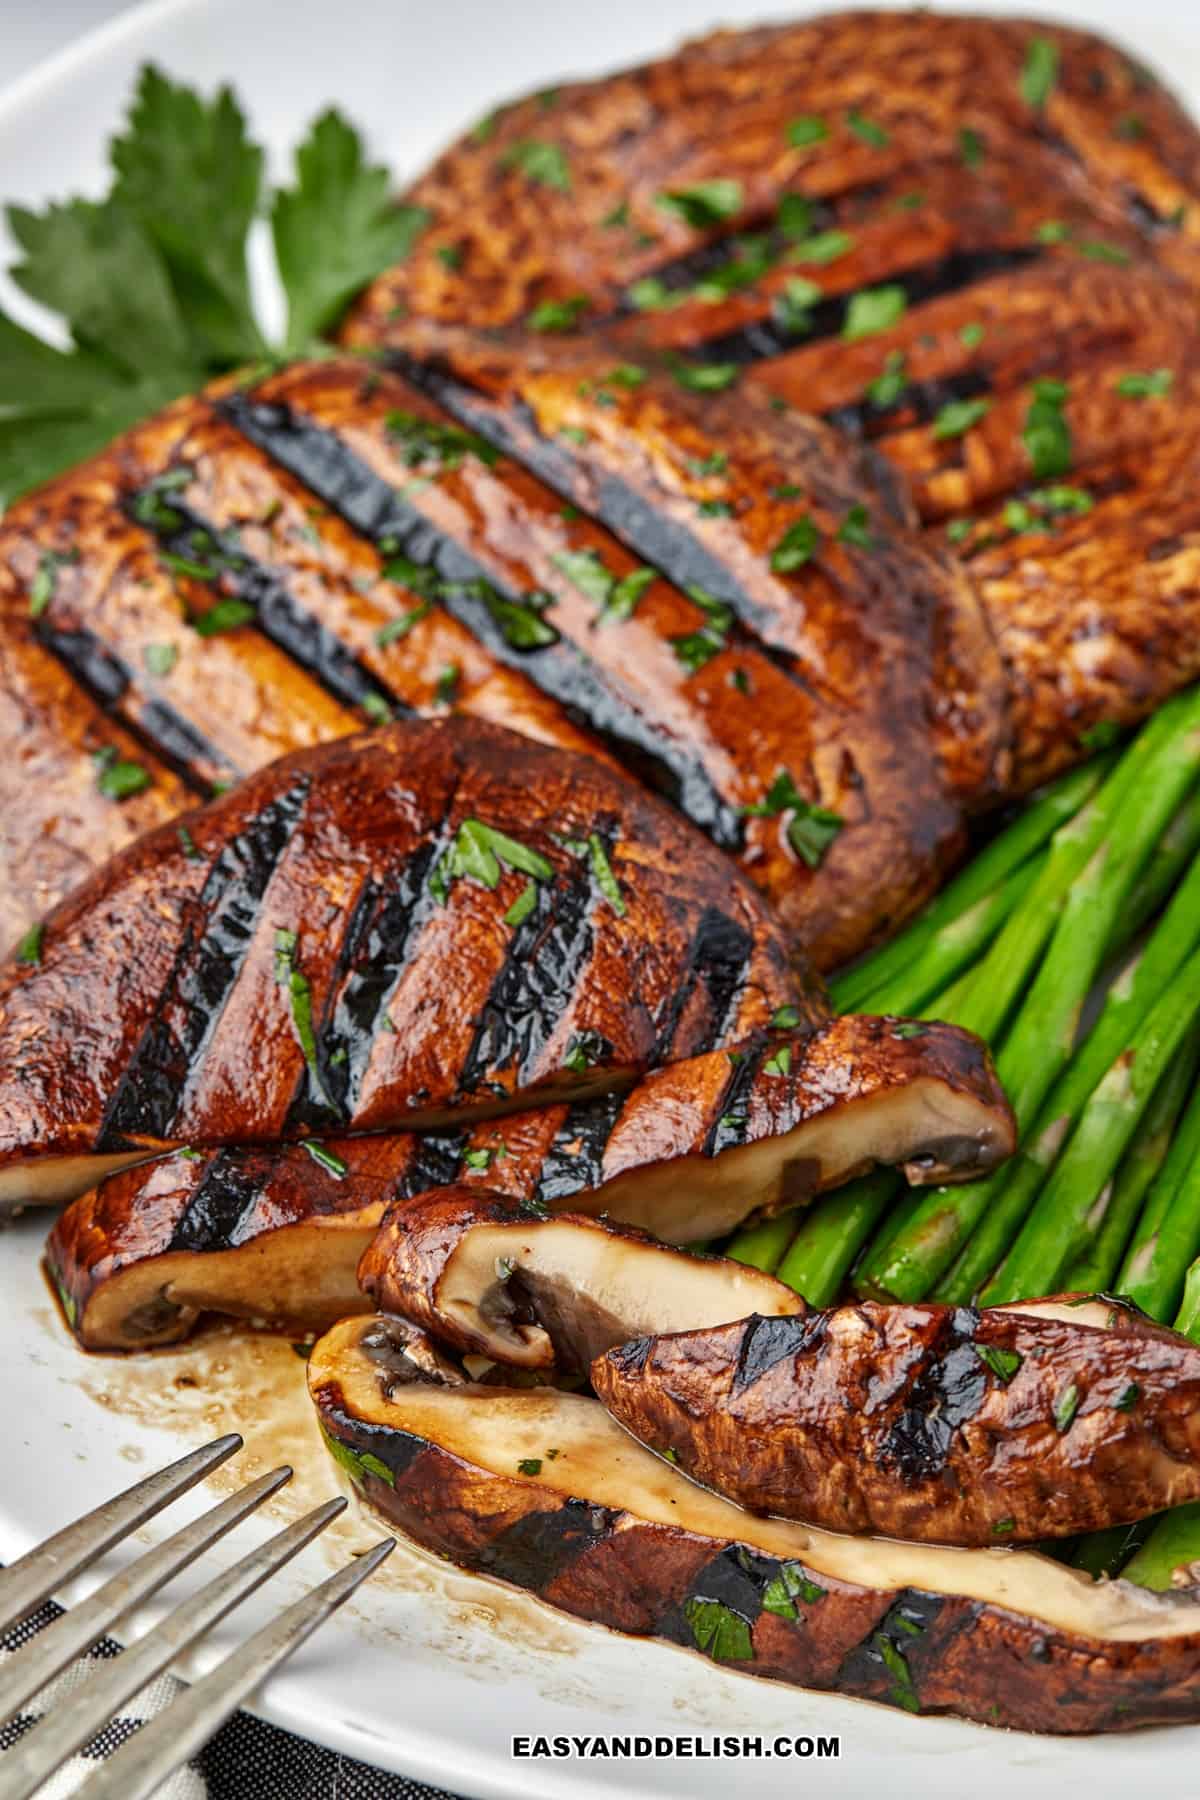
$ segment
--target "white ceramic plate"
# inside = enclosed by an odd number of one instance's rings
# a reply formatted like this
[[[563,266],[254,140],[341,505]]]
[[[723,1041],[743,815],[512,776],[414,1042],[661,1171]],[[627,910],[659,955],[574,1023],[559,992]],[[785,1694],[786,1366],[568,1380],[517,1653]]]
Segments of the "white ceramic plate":
[[[382,1574],[271,1683],[258,1702],[262,1715],[340,1750],[482,1800],[592,1800],[764,1796],[813,1787],[823,1795],[910,1794],[941,1800],[963,1795],[1117,1796],[1141,1784],[1166,1797],[1195,1791],[1196,1730],[1076,1742],[1004,1734],[778,1687],[720,1671],[679,1650],[615,1637],[401,1548]],[[708,0],[608,0],[596,7],[553,0],[354,0],[155,0],[90,36],[19,83],[0,103],[0,197],[33,203],[102,185],[102,150],[145,58],[204,86],[231,79],[279,167],[309,118],[332,99],[341,103],[399,175],[415,171],[445,139],[498,98],[569,75],[593,73],[653,54],[712,23]],[[297,1464],[297,1481],[277,1501],[274,1518],[294,1516],[335,1486],[303,1398],[303,1364],[281,1341],[218,1335],[195,1346],[126,1361],[83,1358],[67,1339],[37,1270],[46,1219],[21,1220],[0,1242],[0,1360],[7,1396],[0,1473],[0,1559],[8,1560],[141,1472],[222,1430],[242,1429],[248,1446],[225,1473],[225,1485],[285,1459]],[[597,1733],[840,1733],[838,1762],[513,1760],[512,1733]],[[1200,107],[1200,26],[1173,0],[1053,6],[1125,38]],[[207,1645],[194,1667],[209,1667],[238,1634],[379,1529],[356,1515],[275,1582]],[[734,21],[804,10],[777,0],[720,0],[721,18]],[[243,1526],[246,1540],[267,1526]]]

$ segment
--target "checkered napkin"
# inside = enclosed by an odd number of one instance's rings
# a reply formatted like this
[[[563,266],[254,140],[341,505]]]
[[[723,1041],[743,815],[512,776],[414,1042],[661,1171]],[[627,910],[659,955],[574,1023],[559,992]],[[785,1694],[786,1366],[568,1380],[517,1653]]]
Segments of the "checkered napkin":
[[[160,1787],[156,1800],[453,1800],[452,1796],[321,1748],[240,1712],[230,1719],[197,1757]],[[69,1761],[42,1789],[38,1800],[68,1800],[90,1771],[149,1719],[164,1709],[179,1692],[182,1685],[169,1675],[156,1680],[127,1704],[126,1710]],[[107,1638],[32,1699],[15,1719],[0,1727],[0,1780],[3,1784],[4,1754],[45,1715],[67,1706],[86,1683],[97,1662],[120,1654],[120,1646]],[[0,1665],[62,1610],[52,1602],[0,1639]]]

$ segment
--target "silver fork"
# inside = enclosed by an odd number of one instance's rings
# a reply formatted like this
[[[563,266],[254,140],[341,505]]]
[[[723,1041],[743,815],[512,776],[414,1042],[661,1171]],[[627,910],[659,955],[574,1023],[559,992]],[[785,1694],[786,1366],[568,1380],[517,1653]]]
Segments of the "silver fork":
[[[213,1579],[117,1656],[97,1666],[70,1705],[36,1723],[0,1761],[0,1800],[26,1800],[59,1766],[96,1735],[128,1701],[322,1531],[347,1505],[340,1497],[314,1509]],[[395,1547],[388,1537],[298,1600],[254,1634],[106,1759],[78,1790],[81,1800],[142,1800],[209,1738],[224,1720],[370,1575]],[[284,1465],[254,1480],[152,1549],[38,1632],[0,1670],[0,1722],[5,1721],[133,1608],[158,1591],[290,1479],[292,1469]],[[234,1433],[192,1452],[113,1498],[0,1571],[0,1633],[8,1631],[68,1581],[238,1451],[244,1440]]]

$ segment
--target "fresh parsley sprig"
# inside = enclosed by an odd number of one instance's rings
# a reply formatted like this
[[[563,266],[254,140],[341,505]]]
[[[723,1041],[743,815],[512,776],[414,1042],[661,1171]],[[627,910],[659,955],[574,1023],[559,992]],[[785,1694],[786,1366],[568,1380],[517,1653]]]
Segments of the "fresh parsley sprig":
[[[0,506],[99,449],[128,427],[215,376],[273,354],[254,311],[246,254],[250,228],[266,207],[289,316],[279,354],[296,355],[334,326],[359,289],[406,254],[427,219],[423,209],[391,203],[388,172],[367,162],[360,134],[333,109],[318,117],[295,154],[295,179],[271,197],[264,192],[264,158],[229,87],[209,99],[147,65],[141,74],[124,128],[110,144],[112,184],[102,200],[71,199],[34,211],[13,205],[6,215],[20,256],[10,274],[20,289],[61,318],[70,346],[57,349],[0,311]]]

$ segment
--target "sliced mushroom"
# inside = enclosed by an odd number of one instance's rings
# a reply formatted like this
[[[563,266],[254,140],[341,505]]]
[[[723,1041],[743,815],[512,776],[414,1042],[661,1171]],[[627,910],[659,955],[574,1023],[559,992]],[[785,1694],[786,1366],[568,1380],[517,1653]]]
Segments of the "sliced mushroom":
[[[724,1323],[752,1312],[777,1316],[801,1310],[800,1296],[772,1276],[725,1258],[697,1256],[665,1245],[643,1233],[608,1220],[569,1214],[541,1217],[499,1195],[463,1186],[392,1208],[359,1265],[359,1284],[380,1308],[404,1316],[455,1349],[521,1367],[585,1371],[600,1353],[653,1327]]]
[[[1103,1324],[1106,1309],[1085,1303],[1076,1315],[1062,1302],[1045,1311],[862,1303],[783,1320],[761,1317],[627,1343],[598,1358],[591,1369],[595,1391],[620,1424],[699,1482],[750,1509],[850,1533],[882,1533],[901,1539],[971,1546],[1068,1536],[1124,1523],[1200,1496],[1200,1347],[1118,1309],[1119,1329]]]
[[[1036,1553],[1004,1549],[960,1550],[843,1536],[777,1519],[755,1517],[690,1482],[623,1432],[594,1398],[549,1387],[506,1391],[473,1383],[395,1382],[363,1342],[384,1328],[411,1344],[414,1329],[391,1320],[344,1320],[316,1344],[308,1365],[309,1388],[322,1427],[340,1464],[369,1503],[415,1541],[469,1569],[507,1580],[577,1617],[695,1647],[719,1663],[760,1677],[889,1702],[910,1711],[953,1712],[987,1723],[1062,1734],[1200,1720],[1200,1597],[1194,1589],[1158,1595],[1121,1581],[1099,1582]]]
[[[973,1176],[1002,1158],[1012,1146],[1012,1118],[981,1042],[954,1027],[869,1017],[833,1018],[808,1035],[788,1030],[687,1059],[647,1078],[629,1094],[536,1109],[462,1131],[374,1135],[279,1146],[184,1152],[110,1177],[65,1210],[50,1234],[46,1258],[81,1342],[94,1349],[126,1349],[185,1337],[200,1309],[262,1318],[309,1330],[362,1307],[354,1269],[389,1201],[452,1185],[490,1186],[533,1207],[610,1216],[677,1244],[720,1235],[752,1215],[783,1210],[879,1161],[902,1163],[912,1182]]]

